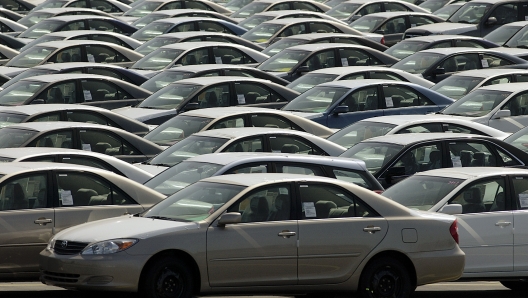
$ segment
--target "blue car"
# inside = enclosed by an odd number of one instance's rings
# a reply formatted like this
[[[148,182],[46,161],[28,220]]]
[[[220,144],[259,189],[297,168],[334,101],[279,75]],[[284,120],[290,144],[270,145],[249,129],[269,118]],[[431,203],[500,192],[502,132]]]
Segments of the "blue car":
[[[454,100],[424,87],[414,84],[400,81],[378,80],[346,80],[324,83],[316,86],[297,97],[281,109],[283,110],[295,112],[299,115],[329,127],[339,129],[358,121],[368,118],[387,115],[426,114],[436,112],[451,104]]]

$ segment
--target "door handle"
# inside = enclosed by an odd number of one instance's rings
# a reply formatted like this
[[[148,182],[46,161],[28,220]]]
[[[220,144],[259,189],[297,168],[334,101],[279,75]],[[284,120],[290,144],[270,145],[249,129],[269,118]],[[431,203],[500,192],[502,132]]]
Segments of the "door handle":
[[[502,227],[511,225],[511,222],[507,222],[502,221],[498,222],[494,225],[497,226]]]
[[[364,228],[363,229],[364,232],[367,232],[373,234],[376,232],[381,231],[381,228],[379,227],[375,227],[371,225],[369,226],[368,226]]]
[[[52,223],[52,219],[49,219],[47,218],[42,217],[34,221],[35,224],[44,225],[49,224],[47,223]]]
[[[296,232],[292,232],[287,230],[283,230],[282,232],[278,233],[278,236],[280,236],[284,238],[288,238],[292,236],[295,236],[296,234]]]

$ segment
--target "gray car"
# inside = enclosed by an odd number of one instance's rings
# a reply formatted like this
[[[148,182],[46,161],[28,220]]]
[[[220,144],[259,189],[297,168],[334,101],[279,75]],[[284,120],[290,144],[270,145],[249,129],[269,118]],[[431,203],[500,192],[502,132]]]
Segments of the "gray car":
[[[120,15],[129,10],[130,8],[130,1],[128,0],[116,1],[118,0],[64,0],[47,0],[49,1],[44,1],[36,6],[30,11],[33,12],[49,8],[71,7],[86,8],[91,8],[96,9],[115,15]]]
[[[178,0],[147,0],[149,1],[144,1],[134,6],[129,10],[124,13],[122,19],[129,21],[134,21],[140,18],[155,12],[163,10],[182,9],[196,9],[209,11],[213,11],[228,16],[233,13],[232,11],[222,6],[211,1],[201,0],[186,1]]]
[[[168,10],[160,10],[149,14],[131,23],[131,24],[139,29],[152,22],[157,20],[166,18],[185,17],[215,18],[234,23],[235,24],[239,23],[237,21],[230,18],[224,14],[219,13],[214,11],[210,11],[201,9],[170,9]]]
[[[339,22],[339,20],[329,15],[322,13],[313,11],[299,10],[276,10],[272,11],[268,11],[255,14],[252,16],[245,19],[238,24],[243,27],[249,30],[262,23],[273,20],[277,19],[294,18],[313,18],[324,19]]]
[[[292,10],[303,10],[319,12],[323,13],[329,10],[331,8],[323,3],[315,2],[317,1],[305,0],[257,0],[249,3],[238,10],[231,15],[231,17],[241,21],[257,13],[269,11]]]
[[[98,15],[103,16],[112,17],[113,15],[103,11],[96,9],[87,8],[67,7],[63,7],[59,8],[50,8],[34,11],[26,15],[17,22],[25,26],[30,27],[41,21],[52,17],[66,15],[82,15],[80,14],[89,15]]]
[[[388,0],[348,0],[335,6],[330,10],[325,13],[347,23],[351,23],[356,20],[365,15],[382,12],[394,12],[401,11],[405,12],[407,11],[427,13],[429,11],[407,1],[391,0],[387,1]]]

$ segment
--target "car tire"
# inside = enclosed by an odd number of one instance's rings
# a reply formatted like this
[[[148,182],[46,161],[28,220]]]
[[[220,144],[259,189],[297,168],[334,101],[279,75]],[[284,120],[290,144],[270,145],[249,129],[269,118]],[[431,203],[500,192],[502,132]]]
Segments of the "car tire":
[[[164,257],[157,260],[149,266],[145,272],[141,290],[142,297],[151,298],[191,298],[194,293],[194,280],[192,272],[187,264],[183,260],[173,257]]]
[[[500,283],[507,288],[514,291],[528,291],[528,281],[501,281]]]
[[[411,281],[408,270],[406,268],[402,263],[395,259],[390,257],[381,257],[383,258],[376,259],[367,264],[361,275],[358,292],[363,298],[379,298],[383,297],[400,298],[405,298],[409,297],[413,291],[413,287]]]

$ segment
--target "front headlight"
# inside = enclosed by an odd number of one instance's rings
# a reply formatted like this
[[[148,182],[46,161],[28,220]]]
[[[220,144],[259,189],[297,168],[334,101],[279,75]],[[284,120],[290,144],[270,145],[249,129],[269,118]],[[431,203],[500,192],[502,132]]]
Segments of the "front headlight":
[[[110,254],[120,252],[125,250],[129,248],[138,242],[138,239],[115,239],[111,240],[108,240],[95,243],[90,245],[84,249],[81,253],[83,255],[93,255]]]

